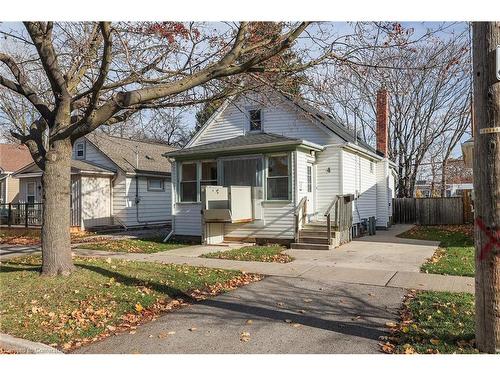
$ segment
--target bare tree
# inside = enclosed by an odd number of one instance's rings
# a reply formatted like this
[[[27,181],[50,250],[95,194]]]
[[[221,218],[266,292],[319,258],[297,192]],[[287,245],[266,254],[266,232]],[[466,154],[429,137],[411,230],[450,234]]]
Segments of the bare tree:
[[[319,74],[312,80],[311,100],[320,105],[339,121],[356,130],[368,142],[374,142],[375,110],[375,93],[382,86],[390,92],[390,112],[389,157],[399,165],[398,195],[403,196],[412,196],[419,169],[433,143],[440,138],[454,135],[451,150],[456,144],[471,118],[467,98],[470,91],[470,42],[466,26],[460,33],[446,33],[447,25],[423,34],[404,28],[398,24],[373,27],[362,25],[348,39],[351,50],[357,44],[356,58],[351,56],[349,63],[341,60],[330,69],[338,74]],[[362,47],[371,43],[381,47],[368,50]]]
[[[309,26],[308,22],[286,25],[279,35],[262,35],[257,38],[249,33],[250,23],[224,24],[225,30],[216,32],[208,26],[173,22],[132,24],[120,23],[114,25],[109,22],[85,23],[24,22],[26,32],[17,36],[28,59],[0,51],[0,61],[4,68],[0,73],[0,85],[21,97],[37,111],[37,117],[24,132],[14,128],[12,136],[27,145],[35,162],[43,172],[42,275],[69,274],[74,268],[71,257],[69,228],[70,186],[70,163],[73,142],[103,125],[111,125],[125,120],[142,110],[185,106],[235,94],[242,82],[231,78],[247,72],[262,74],[267,72],[266,62],[289,48]],[[31,78],[32,70],[27,68],[28,61],[36,66],[36,70],[43,73],[43,81],[36,85]],[[289,65],[289,72],[298,71],[315,63],[310,60]],[[217,89],[221,86],[211,84],[216,80],[225,81],[223,92]],[[46,145],[43,134],[47,134]]]

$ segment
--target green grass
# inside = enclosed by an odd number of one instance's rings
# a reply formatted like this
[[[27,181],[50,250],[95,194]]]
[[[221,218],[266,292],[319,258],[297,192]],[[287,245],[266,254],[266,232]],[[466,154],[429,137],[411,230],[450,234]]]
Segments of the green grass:
[[[103,241],[96,243],[82,244],[78,246],[78,248],[100,250],[114,252],[139,253],[153,253],[166,251],[182,247],[190,246],[190,243],[175,241],[163,242],[164,237],[153,237],[151,238],[137,239],[115,240]]]
[[[422,292],[405,302],[403,313],[403,324],[395,334],[396,352],[402,353],[406,352],[429,353],[476,353],[477,351],[474,347],[474,313],[474,295],[465,293],[429,292]]]
[[[406,232],[399,235],[399,237],[406,238],[440,241],[440,246],[432,258],[426,263],[422,265],[421,270],[428,273],[448,275],[467,276],[474,276],[475,270],[475,253],[472,230],[472,226],[465,225],[455,226],[450,225],[448,226],[417,226]]]
[[[272,245],[270,246],[248,246],[237,249],[235,249],[204,254],[200,257],[245,261],[273,262],[284,263],[292,262],[293,258],[282,252],[286,249],[284,247],[276,245]]]
[[[242,276],[240,272],[179,265],[97,259],[75,259],[77,270],[68,277],[39,277],[41,258],[37,256],[30,256],[10,260],[0,265],[0,331],[19,337],[68,349],[77,341],[89,340],[140,318],[149,311],[153,311],[176,297],[188,299],[190,291],[212,290],[214,285],[224,289],[226,284]]]

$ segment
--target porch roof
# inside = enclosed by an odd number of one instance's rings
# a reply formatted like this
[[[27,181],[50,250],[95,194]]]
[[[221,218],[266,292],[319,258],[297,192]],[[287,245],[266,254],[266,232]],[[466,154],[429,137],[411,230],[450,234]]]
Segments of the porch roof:
[[[110,175],[114,175],[116,171],[112,170],[113,169],[103,167],[99,165],[88,162],[89,161],[71,159],[71,174],[86,174],[84,173],[93,174]],[[17,178],[42,176],[42,172],[38,166],[34,162],[16,172],[13,176]]]
[[[322,151],[324,147],[314,143],[305,140],[287,137],[274,134],[260,132],[258,133],[249,133],[232,138],[192,147],[182,149],[171,152],[164,153],[163,156],[175,158],[180,157],[189,157],[202,156],[214,154],[218,155],[243,153],[265,151],[290,150],[298,147],[302,147],[317,151]]]

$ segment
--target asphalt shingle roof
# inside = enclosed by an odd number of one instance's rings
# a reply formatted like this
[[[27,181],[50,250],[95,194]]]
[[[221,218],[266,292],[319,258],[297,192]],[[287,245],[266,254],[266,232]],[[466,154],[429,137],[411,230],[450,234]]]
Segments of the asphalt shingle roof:
[[[33,162],[33,160],[29,151],[25,145],[13,144],[0,144],[0,171],[10,172],[14,172],[27,165]]]
[[[82,160],[78,160],[72,159],[71,162],[71,167],[74,172],[99,172],[103,173],[110,172],[112,173],[116,171],[110,169]]]
[[[262,147],[278,143],[289,143],[290,145],[297,144],[301,144],[302,140],[274,134],[266,133],[247,133],[247,134],[228,139],[223,140],[197,146],[187,148],[167,153],[164,155],[173,157],[218,152],[222,152],[226,150],[249,146]]]
[[[106,155],[113,162],[122,170],[129,173],[144,172],[167,173],[171,172],[170,164],[161,156],[167,152],[178,149],[162,143],[147,141],[141,141],[107,135],[103,133],[91,133],[85,137],[89,141]],[[138,164],[136,157],[138,152]]]

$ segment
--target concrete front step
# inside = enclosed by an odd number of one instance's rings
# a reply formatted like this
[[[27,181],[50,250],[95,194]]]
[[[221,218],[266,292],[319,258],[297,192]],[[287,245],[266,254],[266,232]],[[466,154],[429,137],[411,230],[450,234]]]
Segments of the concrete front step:
[[[299,240],[300,243],[304,243],[323,244],[328,244],[328,239],[326,235],[324,236],[314,236],[308,235],[301,233]]]
[[[326,244],[308,243],[304,243],[300,242],[302,243],[292,243],[291,245],[291,249],[295,249],[314,250],[329,250],[335,248],[333,247],[335,246]]]
[[[327,232],[325,228],[325,230],[313,229],[301,229],[300,234],[304,236],[305,237],[320,237],[327,238]],[[332,238],[335,237],[335,232],[332,228],[331,234]]]

